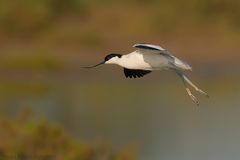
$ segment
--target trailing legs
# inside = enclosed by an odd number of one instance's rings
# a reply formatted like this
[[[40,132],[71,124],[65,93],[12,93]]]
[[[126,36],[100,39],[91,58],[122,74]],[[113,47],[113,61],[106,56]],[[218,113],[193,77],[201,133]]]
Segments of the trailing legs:
[[[188,94],[194,102],[195,103],[198,105],[199,105],[199,103],[196,97],[195,97],[187,86],[187,84],[188,84],[194,88],[195,90],[204,95],[208,97],[209,97],[208,94],[200,89],[189,80],[181,71],[177,70],[174,71],[177,73],[177,74],[181,79],[183,83]]]

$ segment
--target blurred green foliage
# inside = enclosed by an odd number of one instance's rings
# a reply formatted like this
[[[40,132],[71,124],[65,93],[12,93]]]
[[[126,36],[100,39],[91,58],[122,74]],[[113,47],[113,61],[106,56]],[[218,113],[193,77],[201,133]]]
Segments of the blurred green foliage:
[[[190,0],[179,1],[177,0],[139,0],[121,1],[105,0],[101,1],[95,0],[86,1],[88,0],[43,0],[39,1],[35,0],[10,0],[12,1],[4,0],[0,0],[0,30],[14,35],[23,34],[35,34],[44,29],[49,27],[58,20],[69,15],[84,17],[86,15],[94,8],[108,6],[118,8],[118,6],[130,6],[133,8],[140,7],[144,11],[145,8],[150,8],[153,12],[151,17],[161,24],[165,28],[174,27],[174,28],[178,27],[178,24],[191,22],[197,18],[199,24],[203,23],[207,20],[213,21],[214,23],[219,20],[222,21],[226,21],[234,27],[239,26],[240,6],[240,2],[237,0]],[[145,18],[144,23],[149,23]]]
[[[21,116],[14,120],[11,120],[1,117],[0,122],[0,135],[1,139],[0,148],[0,159],[17,159],[21,160],[32,159],[44,159],[48,160],[52,159],[63,160],[96,160],[100,159],[109,160],[133,160],[133,155],[129,152],[122,152],[116,153],[112,150],[110,146],[106,144],[90,144],[81,141],[77,139],[71,138],[62,128],[57,125],[49,125],[46,121],[40,120],[31,120],[31,116],[29,112],[24,112]]]
[[[239,27],[240,23],[239,24],[240,8],[240,1],[236,0],[227,0],[229,1],[223,0],[203,0],[198,2],[201,10],[200,10],[204,16],[204,17],[208,18],[209,17],[213,19],[214,18],[219,19],[223,19],[228,21],[233,25],[231,26],[235,26]]]
[[[18,56],[1,58],[0,63],[0,69],[9,70],[15,70],[22,71],[20,70],[39,71],[57,71],[63,69],[65,66],[64,62],[58,58],[49,56],[44,56],[43,54],[39,53],[38,56],[22,56],[24,55]],[[43,56],[40,56],[41,55]]]
[[[23,33],[23,34],[36,32],[42,29],[51,25],[55,20],[64,15],[70,13],[76,13],[80,15],[84,13],[84,6],[81,1],[75,0],[70,0],[66,1],[62,0],[40,0],[42,1],[34,0],[10,0],[12,1],[4,0],[0,0],[0,22],[2,30],[9,33],[14,34]]]

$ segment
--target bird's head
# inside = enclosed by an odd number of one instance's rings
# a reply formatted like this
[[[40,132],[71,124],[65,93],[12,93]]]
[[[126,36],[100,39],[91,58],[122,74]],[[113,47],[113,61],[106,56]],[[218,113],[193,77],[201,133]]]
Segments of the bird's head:
[[[120,59],[122,55],[120,54],[112,53],[108,55],[107,55],[104,60],[105,64],[116,64],[116,62]]]
[[[118,60],[123,56],[121,54],[111,53],[112,54],[108,54],[104,59],[105,60],[93,66],[87,67],[83,67],[86,68],[93,68],[103,64],[117,64]]]

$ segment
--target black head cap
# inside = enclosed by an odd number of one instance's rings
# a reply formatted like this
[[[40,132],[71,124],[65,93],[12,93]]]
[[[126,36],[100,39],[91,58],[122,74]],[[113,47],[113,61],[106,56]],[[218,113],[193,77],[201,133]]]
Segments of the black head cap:
[[[114,57],[119,57],[120,59],[122,55],[120,54],[119,54],[114,53],[110,54],[105,57],[105,61],[107,61]]]

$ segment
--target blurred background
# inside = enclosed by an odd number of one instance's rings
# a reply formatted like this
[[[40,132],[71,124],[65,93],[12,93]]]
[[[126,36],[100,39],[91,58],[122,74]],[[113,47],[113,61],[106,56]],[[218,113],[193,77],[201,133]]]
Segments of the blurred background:
[[[104,0],[44,0],[40,1],[24,0],[0,0],[0,131],[0,137],[3,141],[0,146],[0,156],[7,156],[15,154],[25,157],[32,155],[53,155],[60,159],[82,159],[107,160],[111,159],[168,160],[176,159],[181,160],[223,160],[227,159],[236,160],[240,159],[240,105],[239,101],[240,97],[239,45],[240,39],[240,1],[234,0],[186,0],[182,1],[174,0],[124,0],[120,1]],[[80,67],[95,64],[100,61],[108,54],[112,52],[124,54],[132,51],[134,43],[153,43],[166,48],[176,56],[192,65],[194,72],[187,72],[188,77],[211,96],[208,100],[194,91],[200,102],[199,108],[191,101],[178,77],[173,73],[166,71],[152,73],[140,79],[125,79],[122,68],[115,66],[104,66],[90,70],[84,70]]]

